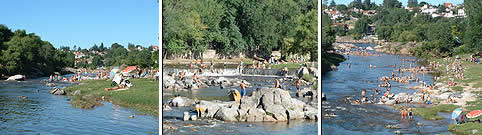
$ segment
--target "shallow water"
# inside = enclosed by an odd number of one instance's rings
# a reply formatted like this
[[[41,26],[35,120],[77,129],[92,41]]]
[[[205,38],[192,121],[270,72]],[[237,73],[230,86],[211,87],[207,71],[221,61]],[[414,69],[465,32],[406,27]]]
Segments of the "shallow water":
[[[182,120],[184,111],[190,111],[191,107],[171,107],[174,109],[170,111],[163,111],[163,123],[168,122],[167,126],[174,126],[178,128],[177,130],[172,130],[164,129],[161,131],[165,134],[212,134],[216,135],[221,134],[223,135],[228,134],[303,134],[318,134],[318,129],[317,122],[312,120],[300,120],[285,122],[261,122],[257,123],[237,122],[225,122],[217,120],[209,120],[187,121]],[[178,91],[173,91],[163,90],[163,103],[167,103],[169,98],[176,94],[191,98],[191,99],[196,98],[202,100],[215,100],[228,101],[229,99],[226,92],[231,89],[239,89],[239,87],[228,87],[221,90],[218,85],[214,87],[204,88],[198,90]],[[274,76],[224,76],[227,78],[239,78],[248,81],[252,86],[247,88],[247,95],[251,95],[252,91],[264,87],[274,87]],[[294,83],[290,81],[284,84],[293,98],[296,91],[295,87],[289,84]],[[198,130],[193,132],[192,129]],[[247,126],[251,124],[251,128]],[[191,114],[195,116],[195,113]]]
[[[133,109],[121,107],[107,102],[102,106],[95,107],[94,109],[81,109],[72,107],[67,96],[52,95],[47,91],[51,89],[45,86],[45,82],[41,81],[49,78],[42,78],[38,79],[34,79],[18,82],[14,82],[0,81],[0,134],[158,134],[158,127],[159,121],[157,116],[143,115],[136,115]],[[22,99],[17,96],[27,96],[27,99]],[[57,87],[64,87],[69,84],[62,84]],[[134,119],[128,117],[132,115],[135,115]]]
[[[381,56],[355,56],[351,55],[347,60],[341,63],[337,71],[331,71],[322,76],[322,91],[326,94],[327,100],[322,103],[322,114],[330,113],[334,113],[339,116],[324,118],[322,120],[322,134],[393,134],[394,131],[399,130],[403,133],[414,134],[440,134],[444,133],[449,134],[448,125],[453,121],[448,118],[435,121],[423,120],[423,118],[415,115],[413,120],[401,120],[399,113],[390,106],[369,104],[361,105],[353,105],[344,103],[345,97],[352,97],[361,98],[360,94],[363,89],[371,89],[378,87],[377,77],[385,76],[389,76],[394,69],[390,65],[397,64],[397,67],[401,65],[402,58],[414,59],[414,57],[403,56],[397,55],[381,54]],[[411,94],[418,91],[411,89],[407,89],[406,85],[391,81],[392,87],[390,92],[394,93],[398,93],[402,92]],[[419,78],[429,84],[433,82],[432,76],[428,74],[419,74]],[[400,125],[402,129],[386,129],[385,126],[389,124],[392,125]],[[376,46],[373,44],[354,44],[363,47],[370,46]],[[416,125],[417,121],[426,125],[420,127]],[[369,69],[370,64],[378,66],[376,68]],[[419,83],[412,83],[407,86],[420,85]],[[367,90],[367,95],[373,94],[373,91]],[[348,63],[351,63],[351,68],[348,68]],[[412,66],[418,65],[415,62]],[[383,92],[387,91],[382,88]],[[369,84],[367,81],[371,81]]]

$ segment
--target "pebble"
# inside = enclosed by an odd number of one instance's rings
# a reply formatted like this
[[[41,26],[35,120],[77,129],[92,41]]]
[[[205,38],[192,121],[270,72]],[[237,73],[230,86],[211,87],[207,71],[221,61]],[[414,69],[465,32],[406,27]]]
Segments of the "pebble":
[[[250,124],[248,125],[246,126],[248,127],[252,127],[252,125]]]

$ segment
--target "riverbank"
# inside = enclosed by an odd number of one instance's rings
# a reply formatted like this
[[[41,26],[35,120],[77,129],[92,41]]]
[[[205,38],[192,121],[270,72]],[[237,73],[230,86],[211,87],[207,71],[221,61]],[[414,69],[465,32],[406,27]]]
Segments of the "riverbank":
[[[329,71],[334,70],[337,68],[332,66],[338,66],[339,64],[340,63],[346,60],[346,59],[343,55],[335,53],[322,53],[321,74],[323,74]]]
[[[159,115],[159,93],[159,85],[158,81],[151,79],[129,79],[133,85],[132,87],[126,90],[118,91],[106,91],[103,89],[111,87],[111,80],[88,80],[80,81],[78,85],[72,85],[65,88],[68,94],[67,95],[72,98],[71,103],[73,107],[84,108],[94,108],[95,106],[102,105],[102,101],[109,102],[114,104],[132,108],[134,108],[139,111],[139,114],[147,114],[157,116]]]
[[[469,92],[477,95],[477,99],[474,101],[469,101],[465,102],[462,106],[465,110],[469,111],[476,110],[482,110],[482,103],[481,99],[482,89],[482,65],[474,63],[475,62],[465,61],[465,57],[466,58],[470,57],[470,54],[462,54],[464,55],[459,55],[461,59],[457,60],[461,63],[463,70],[463,78],[453,76],[446,72],[447,71],[447,66],[438,66],[438,67],[434,69],[440,72],[440,76],[436,81],[436,83],[440,83],[446,86],[451,79],[448,78],[453,78],[454,82],[458,83],[457,86],[450,87],[452,91],[465,92]],[[472,130],[477,130],[482,133],[482,123],[466,123],[458,125],[450,125],[448,130],[458,133],[463,133],[468,134],[472,133]],[[446,65],[451,64],[452,61],[456,59],[456,56],[452,56],[454,57],[442,58],[437,58],[427,59],[428,62],[437,63],[437,64]],[[482,119],[482,116],[476,117],[478,118],[469,119],[469,121],[477,120],[478,119]],[[450,65],[449,68],[453,68]],[[450,58],[451,60],[447,59]]]
[[[219,68],[224,67],[221,65],[225,64],[229,66],[227,67],[232,67],[234,68],[242,62],[243,62],[243,65],[248,66],[254,65],[252,64],[258,61],[258,60],[246,58],[231,58],[233,59],[205,59],[204,58],[203,63],[208,65],[208,68],[210,65],[212,60],[215,68]],[[164,59],[163,61],[163,65],[175,68],[189,68],[189,64],[191,63],[195,64],[196,59],[178,59],[172,60]],[[299,65],[305,63],[309,66],[311,66],[311,62],[309,61],[304,61],[302,62],[287,62],[276,64],[269,64],[271,65],[271,69],[281,69],[285,67],[289,69],[297,69],[301,66]],[[314,67],[318,69],[318,62],[314,62]],[[266,65],[267,69],[268,65]]]

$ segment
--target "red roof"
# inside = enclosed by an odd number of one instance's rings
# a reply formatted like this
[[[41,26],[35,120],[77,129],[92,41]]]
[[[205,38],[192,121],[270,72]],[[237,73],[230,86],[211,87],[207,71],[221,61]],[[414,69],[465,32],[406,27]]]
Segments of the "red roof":
[[[442,3],[447,7],[452,7],[453,6],[452,3]]]

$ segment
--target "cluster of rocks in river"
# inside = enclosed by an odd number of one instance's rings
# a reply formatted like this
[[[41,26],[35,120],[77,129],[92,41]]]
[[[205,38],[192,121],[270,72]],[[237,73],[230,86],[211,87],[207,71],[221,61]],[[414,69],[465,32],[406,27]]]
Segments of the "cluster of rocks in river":
[[[456,101],[455,105],[465,105],[465,102],[469,101],[473,101],[477,99],[478,95],[470,92],[458,92],[450,91],[449,88],[445,87],[441,87],[433,90],[427,90],[427,94],[425,94],[425,98],[423,98],[424,94],[415,92],[414,94],[400,93],[393,95],[393,96],[380,101],[378,104],[387,104],[389,105],[396,104],[396,99],[398,98],[399,99],[399,103],[403,103],[407,102],[405,99],[406,99],[408,95],[408,101],[410,103],[425,103],[428,97],[429,97],[433,100],[448,101],[449,97]]]
[[[206,88],[212,86],[218,86],[222,88],[225,88],[230,86],[235,87],[239,87],[242,81],[247,86],[248,86],[252,85],[250,83],[244,80],[235,78],[229,78],[221,77],[217,78],[213,77],[198,77],[198,78],[201,83],[196,85],[194,81],[191,76],[186,76],[181,80],[175,79],[170,76],[164,76],[163,79],[163,86],[165,90],[170,90],[183,91],[197,89],[202,88]]]
[[[58,88],[53,88],[53,90],[50,90],[49,93],[56,95],[65,95],[68,93],[66,91]]]
[[[277,88],[263,88],[258,91],[253,91],[252,96],[246,96],[242,97],[239,103],[232,101],[227,101],[225,102],[216,100],[214,101],[206,101],[202,100],[196,103],[190,99],[183,97],[177,97],[170,101],[170,105],[179,107],[182,106],[198,106],[204,110],[201,114],[199,118],[205,118],[210,119],[212,118],[227,121],[253,122],[274,121],[286,121],[296,119],[308,119],[315,120],[319,117],[316,104],[317,100],[307,103],[295,98],[292,98],[287,91]],[[185,119],[193,118],[188,113],[183,114]]]

